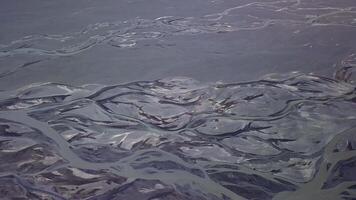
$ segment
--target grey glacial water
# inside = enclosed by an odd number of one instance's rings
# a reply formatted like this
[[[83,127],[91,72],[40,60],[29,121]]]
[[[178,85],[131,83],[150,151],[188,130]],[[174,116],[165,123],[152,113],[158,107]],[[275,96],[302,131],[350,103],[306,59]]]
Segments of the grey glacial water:
[[[120,1],[110,0],[44,1],[34,0],[22,2],[17,0],[3,0],[0,10],[0,199],[74,199],[159,200],[238,200],[242,199],[261,200],[269,199],[282,200],[356,200],[356,90],[354,73],[356,66],[356,3],[352,0],[314,0],[256,1],[242,0],[182,1],[160,0],[146,1],[136,0]]]
[[[190,77],[203,82],[213,82],[217,81],[234,82],[256,80],[265,74],[274,73],[288,73],[292,71],[299,71],[327,76],[331,76],[340,62],[356,52],[356,13],[354,0],[287,0],[283,1],[267,0],[260,1],[242,0],[183,0],[179,1],[167,0],[153,0],[149,2],[138,0],[104,0],[100,1],[86,0],[78,0],[74,2],[67,0],[56,1],[52,0],[44,2],[37,0],[23,2],[19,0],[3,0],[0,9],[0,90],[16,89],[37,82],[53,82],[74,85],[92,84],[96,83],[108,85],[126,82],[154,80],[174,76]]]
[[[137,82],[120,85],[87,85],[79,87],[51,83],[31,85],[16,91],[1,93],[1,124],[1,191],[7,198],[61,199],[273,199],[354,199],[356,182],[355,171],[356,91],[354,85],[327,78],[296,73],[284,75],[270,75],[256,82],[203,84],[191,79],[177,78]]]

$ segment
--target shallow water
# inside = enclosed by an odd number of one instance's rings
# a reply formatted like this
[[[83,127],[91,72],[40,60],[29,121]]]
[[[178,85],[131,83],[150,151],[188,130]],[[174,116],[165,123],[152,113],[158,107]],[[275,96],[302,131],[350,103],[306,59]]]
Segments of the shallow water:
[[[355,140],[356,128],[356,91],[354,85],[332,79],[298,73],[284,75],[269,75],[258,81],[238,83],[220,83],[208,84],[185,78],[175,78],[137,82],[120,85],[86,85],[79,87],[50,83],[31,85],[15,91],[1,93],[1,124],[1,191],[7,198],[60,199],[269,199],[355,199],[356,178],[354,173],[356,162]]]
[[[107,85],[127,82],[155,80],[168,77],[183,76],[206,82],[222,81],[227,82],[236,82],[256,80],[265,74],[298,71],[331,77],[336,68],[340,67],[342,61],[356,53],[356,4],[354,0],[287,0],[283,1],[269,0],[260,1],[242,0],[182,0],[178,1],[166,0],[152,0],[148,2],[140,0],[104,0],[100,1],[84,0],[38,1],[2,0],[0,11],[0,90],[16,89],[36,82],[53,82],[74,85],[92,84],[97,83]]]
[[[354,73],[356,68],[356,4],[354,0],[288,0],[284,1],[216,0],[209,1],[197,0],[182,1],[159,0],[145,1],[137,0],[117,1],[113,0],[39,1],[3,0],[0,14],[0,199],[86,199],[147,200],[238,200],[242,199],[263,200],[271,199],[280,200],[356,200],[356,90]]]

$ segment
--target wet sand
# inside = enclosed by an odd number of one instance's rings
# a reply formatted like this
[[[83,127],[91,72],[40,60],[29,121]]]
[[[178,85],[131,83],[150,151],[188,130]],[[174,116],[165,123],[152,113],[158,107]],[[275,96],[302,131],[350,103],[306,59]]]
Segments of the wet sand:
[[[352,0],[325,0],[305,1],[301,0],[233,1],[220,0],[204,1],[139,0],[117,1],[112,0],[40,1],[3,0],[0,11],[0,199],[52,199],[181,200],[238,200],[243,199],[264,200],[268,199],[283,200],[315,199],[326,200],[356,200],[356,139],[356,92],[355,83],[356,53],[356,2]]]

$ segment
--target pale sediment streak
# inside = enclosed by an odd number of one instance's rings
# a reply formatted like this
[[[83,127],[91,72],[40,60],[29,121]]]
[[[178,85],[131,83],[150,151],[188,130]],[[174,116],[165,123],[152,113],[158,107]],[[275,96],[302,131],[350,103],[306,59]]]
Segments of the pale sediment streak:
[[[325,26],[346,27],[352,29],[356,27],[356,7],[339,7],[325,6],[309,2],[290,0],[286,1],[254,2],[234,6],[218,12],[194,17],[164,16],[153,19],[136,18],[124,21],[118,21],[97,23],[88,25],[82,30],[76,32],[60,33],[51,35],[45,34],[31,35],[13,41],[8,44],[0,44],[0,65],[4,67],[0,72],[0,78],[12,75],[18,71],[28,67],[33,67],[46,61],[60,57],[70,56],[74,56],[85,52],[100,45],[108,45],[116,48],[125,49],[138,47],[141,48],[150,48],[139,46],[146,41],[151,41],[158,46],[164,48],[174,45],[171,41],[171,37],[207,34],[217,34],[229,32],[244,31],[259,31],[274,25],[294,28],[296,33],[306,27]]]
[[[154,19],[145,19],[137,18],[125,21],[109,22],[98,23],[89,25],[81,31],[71,33],[51,35],[30,35],[21,39],[13,41],[9,44],[0,46],[0,58],[11,56],[26,54],[44,56],[65,56],[74,55],[80,53],[98,45],[105,44],[122,48],[132,47],[142,40],[159,40],[176,35],[183,35],[215,33],[238,31],[256,31],[274,24],[280,24],[286,26],[296,25],[343,26],[356,27],[356,7],[335,7],[316,5],[311,5],[292,0],[290,1],[254,2],[225,9],[221,12],[209,14],[199,17],[164,16]]]
[[[269,75],[260,80],[242,83],[220,83],[204,84],[188,78],[170,78],[154,81],[146,81],[117,85],[86,85],[78,87],[52,83],[36,84],[14,91],[0,92],[0,160],[0,186],[10,198],[48,197],[56,199],[152,199],[156,198],[171,199],[275,199],[312,198],[317,194],[319,198],[355,198],[356,178],[351,174],[355,168],[356,94],[354,85],[328,78],[295,73],[284,75]]]

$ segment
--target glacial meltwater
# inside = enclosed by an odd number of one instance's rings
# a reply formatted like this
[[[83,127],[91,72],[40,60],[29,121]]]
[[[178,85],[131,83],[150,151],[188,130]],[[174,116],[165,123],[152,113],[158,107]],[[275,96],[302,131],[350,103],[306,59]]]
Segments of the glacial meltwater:
[[[284,75],[269,75],[258,81],[235,83],[225,83],[203,84],[189,78],[173,78],[116,85],[86,85],[77,87],[61,84],[47,83],[27,86],[16,91],[0,93],[1,166],[1,192],[10,198],[49,199],[234,199],[316,199],[355,199],[356,178],[355,174],[356,160],[356,91],[354,85],[327,78],[297,73]]]
[[[248,200],[356,200],[356,87],[354,74],[356,70],[356,0],[99,0],[1,0],[0,5],[0,200]]]

